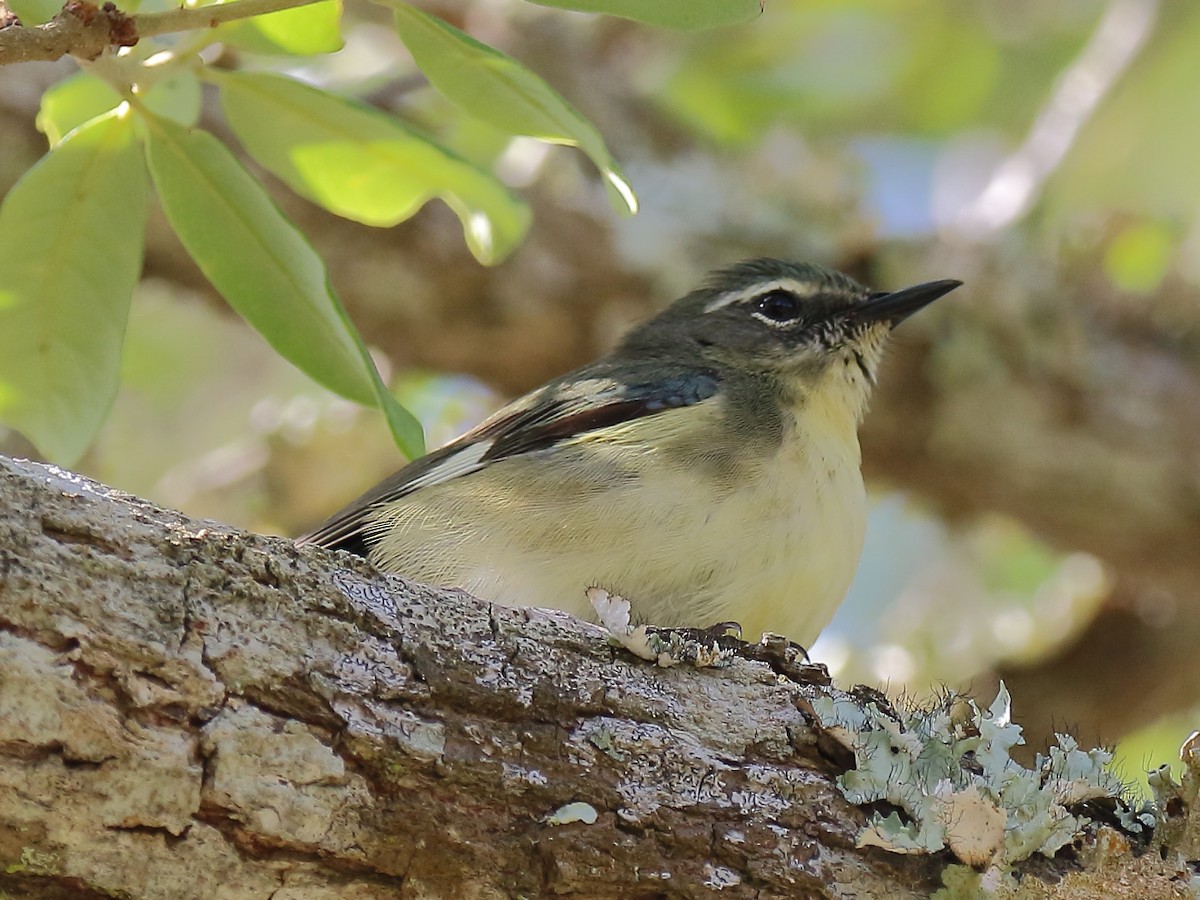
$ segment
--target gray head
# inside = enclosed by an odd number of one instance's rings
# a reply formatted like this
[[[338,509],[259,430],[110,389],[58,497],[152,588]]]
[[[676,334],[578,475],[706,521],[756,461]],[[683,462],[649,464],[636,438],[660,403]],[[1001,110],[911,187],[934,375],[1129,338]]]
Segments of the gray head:
[[[626,336],[620,352],[677,359],[682,355],[720,367],[771,375],[806,393],[828,389],[843,394],[858,415],[873,385],[885,341],[892,328],[913,313],[961,284],[953,280],[934,281],[893,292],[874,292],[844,274],[816,265],[764,258],[745,261],[711,273],[702,285]]]
[[[727,371],[766,376],[792,394],[825,397],[858,418],[865,408],[889,332],[913,313],[962,284],[958,281],[934,281],[891,292],[873,292],[848,276],[819,265],[764,258],[751,260],[711,272],[702,285],[627,335],[617,353],[672,360],[689,359]]]

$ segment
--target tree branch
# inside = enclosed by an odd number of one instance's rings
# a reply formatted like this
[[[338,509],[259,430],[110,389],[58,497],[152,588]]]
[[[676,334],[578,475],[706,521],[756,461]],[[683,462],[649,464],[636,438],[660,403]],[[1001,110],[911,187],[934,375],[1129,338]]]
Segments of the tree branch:
[[[230,3],[129,16],[119,10],[110,2],[98,7],[86,0],[70,0],[50,22],[32,28],[11,24],[0,29],[0,65],[33,61],[54,61],[68,54],[84,59],[96,59],[107,47],[134,46],[140,39],[168,33],[216,27],[227,22],[309,5],[323,0],[236,0]]]
[[[781,678],[762,665],[743,661],[721,670],[657,669],[614,652],[596,628],[554,612],[488,606],[465,595],[383,577],[359,560],[187,519],[55,469],[0,458],[0,747],[0,889],[30,896],[201,897],[220,883],[226,897],[259,897],[278,891],[346,896],[694,896],[769,897],[926,896],[948,877],[972,879],[978,874],[940,854],[897,854],[856,846],[865,815],[841,796],[833,776],[851,763],[836,731],[815,726],[821,702],[853,704],[875,699]],[[1039,897],[1126,896],[1119,885],[1137,885],[1138,897],[1171,897],[1198,832],[1187,793],[1180,795],[1171,845],[1138,856],[1117,829],[1089,826],[1069,851],[1020,869]]]

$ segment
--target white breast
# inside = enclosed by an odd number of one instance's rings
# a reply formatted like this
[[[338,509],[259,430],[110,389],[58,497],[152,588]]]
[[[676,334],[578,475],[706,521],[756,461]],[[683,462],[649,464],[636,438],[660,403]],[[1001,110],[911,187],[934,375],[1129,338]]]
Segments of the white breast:
[[[832,615],[854,576],[865,532],[865,497],[859,469],[859,449],[853,424],[827,418],[819,407],[802,411],[773,455],[718,491],[706,489],[705,473],[668,460],[665,448],[689,411],[671,411],[649,418],[604,442],[587,441],[576,447],[581,459],[571,467],[546,467],[544,460],[515,458],[495,465],[509,467],[504,476],[466,485],[476,474],[430,486],[391,506],[376,524],[382,539],[374,557],[385,567],[431,583],[462,587],[479,597],[504,604],[558,607],[590,620],[593,616],[584,593],[593,584],[629,599],[639,620],[662,625],[706,626],[727,620],[740,622],[751,641],[764,629],[781,633],[803,644],[810,643]],[[655,432],[649,436],[644,426],[653,421]],[[638,477],[619,477],[635,468]],[[638,466],[627,466],[633,453]]]
[[[730,509],[730,516],[740,517],[746,537],[746,555],[723,590],[728,617],[741,623],[748,640],[755,640],[762,631],[776,631],[808,647],[828,622],[850,586],[860,558],[866,528],[866,506],[857,439],[852,432],[849,437],[801,421],[797,432],[782,448],[759,482],[746,486],[745,500]]]

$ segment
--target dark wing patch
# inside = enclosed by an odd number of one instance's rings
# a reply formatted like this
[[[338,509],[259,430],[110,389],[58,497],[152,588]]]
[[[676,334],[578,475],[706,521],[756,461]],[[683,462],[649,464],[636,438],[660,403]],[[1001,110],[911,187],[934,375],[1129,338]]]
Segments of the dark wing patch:
[[[651,382],[614,386],[607,389],[597,389],[594,393],[562,398],[532,409],[519,421],[514,421],[498,435],[482,459],[491,462],[523,453],[546,449],[578,435],[616,425],[671,409],[692,405],[715,395],[718,389],[717,377],[709,373],[694,373]]]
[[[690,371],[652,380],[624,383],[600,376],[559,381],[514,402],[450,444],[414,461],[361,496],[310,534],[297,539],[299,543],[310,543],[366,556],[370,549],[363,531],[374,508],[441,481],[437,476],[438,467],[457,468],[446,480],[463,476],[506,458],[547,449],[575,436],[706,400],[719,392],[719,382],[714,372]]]

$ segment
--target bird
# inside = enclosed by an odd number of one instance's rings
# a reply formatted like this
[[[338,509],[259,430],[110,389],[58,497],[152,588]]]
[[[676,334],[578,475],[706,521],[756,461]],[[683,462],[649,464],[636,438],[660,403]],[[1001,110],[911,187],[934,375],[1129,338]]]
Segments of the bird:
[[[873,291],[841,272],[811,263],[757,257],[712,271],[696,288],[629,332],[609,354],[528,392],[449,444],[409,463],[299,541],[363,555],[378,568],[435,586],[460,588],[490,603],[559,608],[581,618],[594,618],[586,595],[592,587],[629,600],[639,620],[668,627],[735,621],[748,635],[771,631],[807,647],[832,617],[857,570],[866,531],[866,505],[858,432],[892,328],[926,305],[962,285],[957,279],[932,281],[895,291]]]

